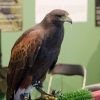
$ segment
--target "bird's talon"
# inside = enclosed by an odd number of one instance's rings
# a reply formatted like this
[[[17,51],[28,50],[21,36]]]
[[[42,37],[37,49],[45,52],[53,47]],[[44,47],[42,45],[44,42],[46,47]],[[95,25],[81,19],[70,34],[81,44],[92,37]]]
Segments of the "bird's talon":
[[[48,95],[42,94],[40,98],[40,100],[57,100],[57,98],[52,95]]]
[[[55,97],[59,94],[62,93],[62,90],[60,90],[56,92],[56,90],[53,90],[51,94]]]

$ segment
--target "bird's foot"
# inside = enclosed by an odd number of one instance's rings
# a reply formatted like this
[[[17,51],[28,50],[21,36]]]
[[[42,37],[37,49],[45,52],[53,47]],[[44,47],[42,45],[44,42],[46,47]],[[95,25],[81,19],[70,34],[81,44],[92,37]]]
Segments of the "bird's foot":
[[[63,91],[61,90],[57,91],[57,93],[54,89],[51,94],[49,94],[42,90],[42,86],[43,88],[42,83],[41,81],[36,81],[33,83],[33,87],[34,87],[41,93],[41,97],[35,100],[57,100],[57,95],[61,93]]]
[[[34,100],[57,100],[57,98],[53,96],[49,95],[41,94],[41,97],[40,97]]]
[[[58,94],[62,93],[62,90],[57,91],[57,93],[54,89],[51,94],[41,94],[41,97],[40,97],[34,100],[58,100],[57,97]]]
[[[57,97],[58,94],[62,94],[62,90],[60,90],[56,92],[56,90],[53,90],[51,94],[52,95],[55,97]]]

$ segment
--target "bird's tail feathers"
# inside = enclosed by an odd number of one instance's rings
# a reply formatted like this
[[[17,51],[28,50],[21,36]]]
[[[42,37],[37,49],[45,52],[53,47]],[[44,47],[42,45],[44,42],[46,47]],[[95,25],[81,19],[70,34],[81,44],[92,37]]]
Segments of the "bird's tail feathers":
[[[7,100],[14,100],[14,95],[9,88],[7,88],[6,99]]]

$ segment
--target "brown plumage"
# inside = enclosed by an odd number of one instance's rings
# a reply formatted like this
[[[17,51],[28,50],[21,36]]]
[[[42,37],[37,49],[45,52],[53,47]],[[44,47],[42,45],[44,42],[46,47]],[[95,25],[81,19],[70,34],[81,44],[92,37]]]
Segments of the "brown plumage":
[[[72,23],[72,22],[69,16],[68,12],[64,11],[65,10],[56,9],[47,14],[43,20],[38,24],[34,27],[29,29],[23,33],[15,43],[12,49],[11,53],[11,57],[9,63],[7,75],[7,87],[8,85],[7,92],[7,100],[13,100],[13,96],[15,90],[15,93],[18,89],[19,88],[26,88],[35,81],[44,81],[47,71],[51,72],[55,65],[57,61],[61,46],[64,34],[64,30],[63,23],[66,21]]]

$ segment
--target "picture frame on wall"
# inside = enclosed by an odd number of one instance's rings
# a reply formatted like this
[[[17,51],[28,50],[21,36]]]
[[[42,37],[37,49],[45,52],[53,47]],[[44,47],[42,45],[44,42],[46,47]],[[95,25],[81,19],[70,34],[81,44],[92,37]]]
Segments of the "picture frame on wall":
[[[100,0],[95,0],[95,22],[96,26],[100,26]]]
[[[21,12],[23,12],[22,7],[23,9],[23,0],[0,0],[0,30],[3,31],[11,31],[22,30],[23,17],[23,13]]]

